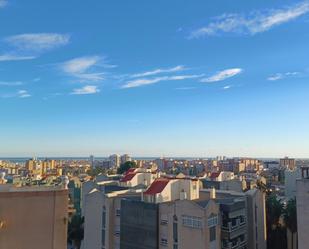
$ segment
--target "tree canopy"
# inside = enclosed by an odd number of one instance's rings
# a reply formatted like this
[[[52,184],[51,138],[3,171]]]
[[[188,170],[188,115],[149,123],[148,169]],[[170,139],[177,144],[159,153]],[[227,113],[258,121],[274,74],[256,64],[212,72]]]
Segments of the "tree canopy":
[[[292,233],[295,233],[297,230],[297,222],[296,205],[296,199],[294,198],[295,199],[290,199],[287,204],[286,208],[285,208],[283,213],[284,221],[286,225],[287,229],[288,227]]]
[[[136,168],[137,166],[135,162],[131,161],[128,161],[124,163],[120,165],[120,166],[117,171],[118,174],[122,174],[129,170],[131,168]]]
[[[81,243],[84,237],[84,225],[83,227],[84,222],[84,218],[78,215],[74,215],[70,221],[68,225],[68,241],[73,244],[74,248],[76,249],[80,249]]]

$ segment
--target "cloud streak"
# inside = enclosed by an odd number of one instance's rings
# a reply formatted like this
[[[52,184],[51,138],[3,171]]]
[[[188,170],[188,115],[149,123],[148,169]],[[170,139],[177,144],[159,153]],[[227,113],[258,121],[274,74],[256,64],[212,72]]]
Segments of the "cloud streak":
[[[179,65],[171,68],[163,69],[161,68],[150,71],[145,72],[131,75],[132,78],[135,78],[144,77],[156,75],[164,73],[172,73],[181,71],[185,70],[185,67],[183,65]]]
[[[200,82],[209,83],[215,82],[222,81],[235,76],[239,74],[244,70],[240,68],[230,68],[232,69],[228,69],[221,71],[218,72],[212,76],[208,78],[204,78],[200,80]]]
[[[83,95],[99,93],[100,91],[100,89],[96,86],[90,85],[86,85],[88,86],[85,86],[81,88],[73,89],[74,90],[70,93],[73,95]]]
[[[301,74],[298,72],[287,72],[285,73],[277,73],[268,77],[267,80],[272,81],[282,80],[282,79],[290,77],[295,77]]]
[[[27,90],[19,90],[17,93],[17,97],[22,98],[28,98],[32,96],[28,93],[28,91]]]
[[[18,86],[23,85],[23,82],[19,81],[12,82],[0,81],[0,86]]]
[[[259,33],[267,31],[272,28],[288,22],[293,20],[308,13],[309,11],[309,1],[304,1],[294,5],[293,5],[279,9],[273,9],[261,11],[256,11],[252,12],[247,15],[235,14],[225,14],[215,18],[215,21],[210,23],[204,27],[195,30],[190,34],[189,38],[198,38],[206,36],[212,36],[224,33],[247,34],[253,35]]]
[[[5,42],[6,42],[12,46],[22,51],[40,52],[53,49],[59,47],[63,46],[68,44],[70,40],[70,35],[66,34],[50,33],[24,33],[26,34],[21,34],[12,36],[5,38]]]
[[[19,55],[7,54],[4,54],[0,55],[0,62],[7,61],[18,61],[27,60],[31,60],[36,58],[36,56],[25,56]]]
[[[35,59],[45,52],[68,44],[70,40],[70,36],[66,34],[48,33],[27,33],[7,37],[2,41],[9,45],[10,51],[0,54],[0,62],[7,61],[15,61],[30,60]]]
[[[104,73],[102,72],[94,72],[94,69],[99,66],[103,58],[99,56],[88,56],[84,57],[81,57],[70,60],[65,62],[61,64],[61,70],[65,73],[80,80],[81,81],[99,81],[104,80]],[[104,64],[103,67],[105,67]]]
[[[120,88],[132,88],[139,87],[147,85],[155,84],[164,81],[174,81],[190,79],[199,78],[203,77],[205,75],[201,74],[203,75],[182,75],[166,76],[151,78],[143,78],[130,81],[126,82],[127,83]]]
[[[23,85],[23,82],[19,81],[0,81],[0,86],[18,86]]]

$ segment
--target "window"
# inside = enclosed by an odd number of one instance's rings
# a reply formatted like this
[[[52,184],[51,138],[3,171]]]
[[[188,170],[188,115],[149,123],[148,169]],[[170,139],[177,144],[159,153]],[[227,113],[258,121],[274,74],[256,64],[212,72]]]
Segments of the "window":
[[[163,225],[167,225],[168,224],[168,220],[161,220],[160,224]]]
[[[209,228],[210,242],[217,240],[216,239],[216,228],[217,227],[213,226]]]
[[[116,209],[116,216],[119,217],[120,217],[121,213],[121,210],[120,209]]]
[[[207,221],[208,225],[209,228],[215,226],[219,225],[218,224],[218,215],[211,215],[208,219]]]
[[[174,243],[177,243],[178,241],[178,223],[174,221],[173,226],[173,237]]]
[[[240,216],[240,224],[244,224],[246,221],[245,217],[244,216]]]
[[[105,208],[103,208],[102,217],[102,228],[103,230],[106,226],[106,213]]]
[[[101,236],[101,240],[102,248],[105,248],[105,235],[106,219],[106,208],[107,207],[103,206],[102,216],[101,220],[102,218],[102,225]]]
[[[185,215],[182,217],[183,221],[183,226],[189,227],[192,228],[201,229],[202,227],[202,222],[201,218],[192,216],[185,216]]]
[[[105,229],[102,229],[101,234],[101,238],[102,248],[106,247],[105,246]]]
[[[120,237],[120,226],[118,225],[115,226],[114,234],[116,237]]]
[[[161,240],[160,244],[164,246],[167,246],[168,244],[168,240],[164,238],[161,238]]]

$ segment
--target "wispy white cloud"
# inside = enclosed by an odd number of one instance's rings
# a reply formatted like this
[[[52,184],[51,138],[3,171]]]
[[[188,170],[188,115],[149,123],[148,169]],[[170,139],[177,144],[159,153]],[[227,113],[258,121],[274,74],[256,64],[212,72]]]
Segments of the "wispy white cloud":
[[[31,93],[30,95],[27,90],[19,90],[17,93],[17,97],[22,98],[27,98],[31,97]]]
[[[254,11],[247,15],[235,14],[224,14],[220,16],[215,18],[215,21],[210,23],[206,26],[201,28],[194,31],[190,34],[189,38],[197,38],[205,36],[210,36],[217,35],[221,33],[251,34],[252,35],[262,32],[268,31],[270,29],[274,27],[293,20],[309,12],[309,1],[306,0],[299,3],[282,8],[278,9],[270,9],[262,11]]]
[[[40,52],[63,46],[68,44],[70,40],[70,35],[66,34],[50,33],[24,33],[26,34],[21,34],[12,36],[5,38],[5,41],[11,45],[22,51]]]
[[[79,74],[83,73],[93,66],[97,64],[101,58],[98,56],[91,56],[87,57],[82,57],[73,59],[68,61],[64,63],[62,67],[64,72],[72,74]]]
[[[233,86],[228,85],[226,86],[225,86],[221,89],[226,90],[227,90],[231,88]]]
[[[70,60],[65,62],[61,64],[61,68],[63,72],[78,79],[82,81],[99,81],[104,80],[104,72],[93,72],[96,67],[105,67],[105,64],[101,63],[103,60],[103,58],[99,56],[88,56],[84,57],[81,57]]]
[[[38,57],[43,53],[52,49],[63,46],[69,43],[70,39],[70,35],[65,34],[49,33],[27,33],[7,37],[2,40],[10,46],[10,50],[0,55],[0,61],[13,61],[30,60],[34,59]]]
[[[275,81],[283,79],[289,77],[295,77],[301,74],[299,73],[301,72],[288,72],[284,73],[277,73],[268,77],[267,80],[271,81]]]
[[[88,86],[85,86],[81,88],[74,89],[71,93],[71,94],[76,95],[81,95],[92,94],[99,93],[100,91],[100,89],[96,86],[90,85],[86,85]]]
[[[19,81],[10,82],[8,81],[0,81],[0,86],[18,86],[23,85],[23,82]]]
[[[7,6],[8,2],[5,0],[0,0],[0,8],[3,8]]]
[[[277,73],[277,74],[272,75],[267,78],[267,80],[272,81],[274,81],[279,80],[283,78],[283,75],[281,73]]]
[[[4,55],[0,55],[0,62],[7,61],[16,61],[27,60],[31,60],[36,58],[36,56],[24,56],[20,55],[6,54],[2,54]]]
[[[188,90],[192,90],[197,88],[195,87],[179,87],[174,89],[179,90],[185,90],[183,91]]]
[[[18,91],[14,93],[2,94],[1,93],[0,98],[27,98],[31,97],[31,94],[26,90],[18,90]]]
[[[131,88],[138,87],[146,85],[155,84],[164,81],[174,81],[190,79],[199,78],[203,77],[205,75],[177,75],[173,76],[166,76],[151,78],[145,78],[133,80],[126,82],[127,83],[120,88]]]
[[[164,73],[170,73],[182,71],[186,69],[183,65],[180,65],[170,68],[163,69],[161,68],[145,72],[131,75],[132,78],[135,78],[144,77],[156,75]]]
[[[232,69],[228,69],[218,72],[214,75],[208,78],[204,78],[199,81],[203,82],[207,82],[208,83],[222,81],[229,78],[233,77],[239,74],[244,70],[240,68],[230,68]]]

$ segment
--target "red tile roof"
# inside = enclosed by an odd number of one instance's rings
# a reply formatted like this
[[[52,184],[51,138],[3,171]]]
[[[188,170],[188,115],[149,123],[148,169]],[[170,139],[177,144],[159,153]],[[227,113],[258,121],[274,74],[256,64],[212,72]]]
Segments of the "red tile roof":
[[[136,169],[135,168],[131,168],[129,169],[125,172],[125,176],[126,175],[130,173],[133,173]]]
[[[219,177],[220,173],[221,172],[213,172],[210,177],[212,179]]]
[[[156,179],[144,193],[144,194],[149,195],[154,195],[162,192],[166,186],[169,182],[171,180],[164,178],[166,179],[161,178],[163,179]]]
[[[133,177],[137,174],[135,173],[126,173],[125,176],[120,179],[120,182],[127,182],[133,179]]]

